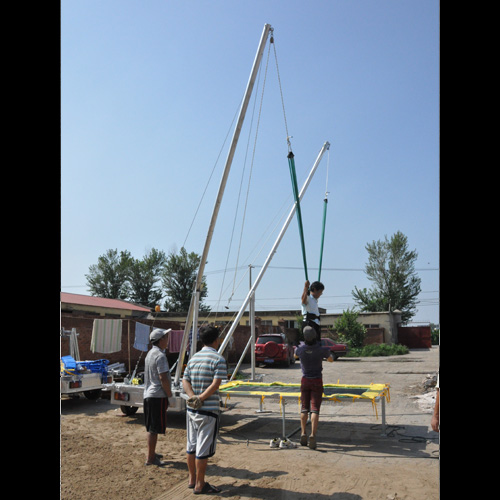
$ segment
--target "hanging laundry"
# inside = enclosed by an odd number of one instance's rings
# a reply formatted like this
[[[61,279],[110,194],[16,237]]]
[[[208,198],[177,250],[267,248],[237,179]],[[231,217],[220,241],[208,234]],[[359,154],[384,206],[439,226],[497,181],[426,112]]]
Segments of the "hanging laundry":
[[[183,330],[171,330],[169,334],[168,352],[173,353],[180,352],[181,345],[184,332]]]
[[[150,330],[150,326],[143,324],[137,322],[135,328],[135,339],[133,347],[138,350],[145,352],[148,351],[149,338]]]
[[[117,352],[121,350],[122,324],[122,319],[94,319],[91,342],[91,352],[108,353]]]

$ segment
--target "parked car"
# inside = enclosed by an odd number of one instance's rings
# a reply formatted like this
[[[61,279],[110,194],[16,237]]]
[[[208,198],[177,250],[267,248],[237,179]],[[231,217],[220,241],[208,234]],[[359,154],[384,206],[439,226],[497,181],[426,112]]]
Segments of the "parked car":
[[[328,338],[321,338],[321,345],[325,347],[329,347],[335,361],[339,357],[347,355],[348,349],[348,345],[341,343],[337,343],[332,340]],[[298,359],[298,355],[294,354],[295,359]]]
[[[278,333],[272,334],[262,334],[257,337],[255,347],[255,359],[256,363],[273,364],[284,364],[285,366],[289,366],[295,363],[294,351],[293,347],[284,334]]]

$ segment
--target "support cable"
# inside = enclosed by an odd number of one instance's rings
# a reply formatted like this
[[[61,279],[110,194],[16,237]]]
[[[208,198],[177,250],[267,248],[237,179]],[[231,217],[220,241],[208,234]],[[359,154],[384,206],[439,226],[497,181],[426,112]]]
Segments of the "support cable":
[[[328,201],[328,178],[329,172],[330,154],[329,147],[328,149],[327,168],[325,193],[323,213],[322,230],[320,250],[319,268],[318,275],[318,282],[321,278],[322,265],[322,261],[324,245],[324,240],[326,225],[326,221]]]

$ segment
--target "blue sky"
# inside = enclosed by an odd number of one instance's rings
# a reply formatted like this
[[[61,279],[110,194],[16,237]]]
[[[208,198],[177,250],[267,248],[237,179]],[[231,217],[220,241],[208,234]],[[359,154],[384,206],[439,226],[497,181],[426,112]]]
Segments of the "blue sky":
[[[334,313],[353,306],[352,289],[372,287],[363,270],[368,259],[366,244],[401,231],[418,254],[416,267],[422,280],[420,302],[414,321],[439,323],[439,2],[435,0],[232,0],[147,0],[61,0],[61,291],[88,294],[85,273],[107,249],[127,250],[140,259],[152,247],[169,253],[182,247],[201,254],[229,145],[233,121],[242,99],[264,25],[268,22],[273,28],[286,117],[300,187],[325,141],[332,143],[303,199],[302,208],[310,280],[317,278],[324,192],[327,188],[329,202],[322,275],[325,291],[319,305]],[[255,265],[254,278],[265,259],[292,204],[284,117],[273,47],[269,58],[257,137],[256,133],[269,41],[265,50],[259,86],[254,90],[228,181],[206,267],[209,295],[207,303],[215,309],[238,309],[248,290],[248,264]],[[256,309],[299,309],[304,279],[299,233],[294,218],[256,293]],[[243,217],[250,170],[252,174],[243,226]]]

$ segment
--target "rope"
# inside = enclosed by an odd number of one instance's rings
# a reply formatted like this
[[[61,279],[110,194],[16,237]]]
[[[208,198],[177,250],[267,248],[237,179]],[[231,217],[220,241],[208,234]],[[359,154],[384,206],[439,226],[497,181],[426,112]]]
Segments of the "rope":
[[[323,214],[322,231],[320,249],[319,272],[318,273],[318,281],[321,281],[322,261],[323,256],[324,240],[326,224],[326,220],[327,210],[328,200],[325,196]]]
[[[226,306],[227,309],[235,292],[235,287],[242,242],[243,233],[246,217],[249,196],[250,186],[253,171],[256,147],[259,130],[262,108],[267,76],[270,48],[269,46],[266,65],[264,75],[256,127],[249,174],[240,232],[239,240],[232,284],[232,290]],[[247,144],[243,168],[241,176],[239,191],[237,201],[237,206],[235,212],[229,247],[226,259],[225,269],[220,291],[219,299],[217,305],[219,305],[223,294],[226,273],[228,266],[236,224],[243,184],[244,174],[245,172],[252,129],[254,118],[257,99],[257,94],[255,94],[251,123],[248,135]],[[261,74],[259,70],[259,77],[257,83],[257,88],[259,85]]]
[[[287,143],[289,152],[291,152],[291,145],[290,140],[291,136],[289,135],[286,116],[284,101],[281,82],[278,63],[276,49],[276,45],[274,42],[274,37],[271,35],[270,42],[273,46],[274,53],[278,80],[279,87],[281,99],[283,112]]]
[[[248,181],[247,191],[246,195],[241,228],[240,233],[240,237],[238,247],[237,258],[235,267],[235,271],[233,279],[233,290],[231,296],[231,298],[234,293],[234,287],[236,280],[236,273],[238,265],[242,242],[243,233],[248,203],[250,187],[255,157],[256,148],[261,116],[263,100],[267,77],[268,66],[270,50],[270,46],[269,45],[268,54],[264,76],[259,109],[255,133],[254,143],[252,152],[252,156]]]
[[[326,174],[326,180],[325,193],[323,213],[322,232],[321,238],[320,253],[319,268],[318,277],[318,281],[321,281],[322,261],[324,245],[324,239],[326,226],[326,222],[328,199],[328,181],[329,173],[330,155],[330,151],[328,147],[327,165]]]
[[[295,202],[299,232],[301,245],[304,269],[306,281],[308,281],[307,261],[304,237],[301,211],[295,165],[290,139],[287,122],[282,88],[276,49],[276,45],[272,36],[270,41],[273,46],[280,94],[281,98],[286,136],[288,150],[288,154],[287,156],[288,160],[293,193]]]

